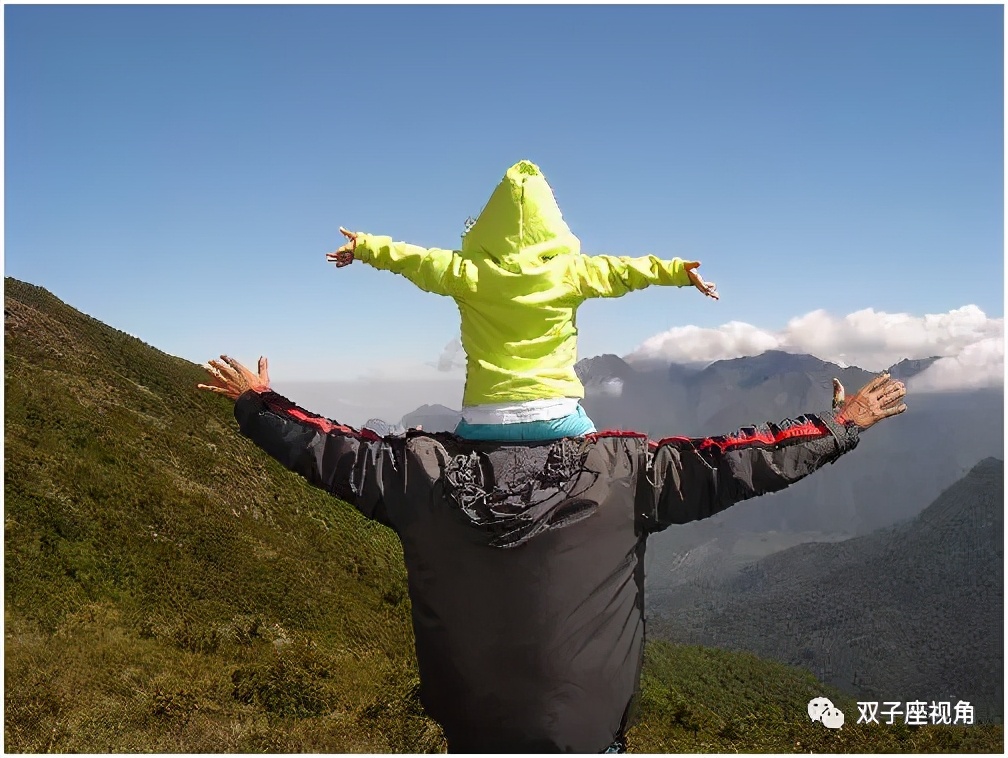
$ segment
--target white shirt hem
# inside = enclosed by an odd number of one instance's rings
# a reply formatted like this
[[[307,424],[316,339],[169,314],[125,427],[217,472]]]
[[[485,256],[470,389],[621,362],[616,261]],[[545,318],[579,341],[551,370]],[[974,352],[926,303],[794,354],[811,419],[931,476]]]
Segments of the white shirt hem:
[[[463,406],[462,419],[469,424],[506,424],[553,420],[563,418],[575,412],[579,404],[579,399],[563,397],[495,404],[484,404],[473,406]]]

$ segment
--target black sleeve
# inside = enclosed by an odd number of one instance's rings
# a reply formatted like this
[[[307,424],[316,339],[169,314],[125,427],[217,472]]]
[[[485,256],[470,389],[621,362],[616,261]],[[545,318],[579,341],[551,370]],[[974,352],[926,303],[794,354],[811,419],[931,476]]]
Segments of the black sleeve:
[[[707,438],[672,437],[659,442],[653,451],[649,481],[643,499],[643,517],[651,531],[658,531],[672,524],[680,524],[709,517],[745,499],[781,490],[853,449],[858,444],[858,428],[854,424],[842,425],[831,412],[817,415],[808,414],[776,423],[744,428],[733,434]]]
[[[274,392],[258,393],[249,390],[237,399],[234,412],[242,434],[287,468],[302,476],[310,483],[349,503],[367,517],[391,526],[385,505],[385,492],[398,492],[395,483],[400,473],[387,443],[369,430],[358,431],[308,412]]]

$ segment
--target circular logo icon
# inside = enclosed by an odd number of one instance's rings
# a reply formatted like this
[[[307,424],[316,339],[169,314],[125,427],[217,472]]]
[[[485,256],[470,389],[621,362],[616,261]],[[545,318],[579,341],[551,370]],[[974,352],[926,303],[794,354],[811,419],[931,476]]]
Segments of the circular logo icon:
[[[809,701],[807,709],[809,717],[813,721],[821,721],[822,716],[825,711],[834,707],[832,703],[828,698],[822,697],[817,697]]]
[[[840,729],[844,722],[844,713],[834,706],[830,706],[821,713],[821,721],[823,725],[830,729]]]

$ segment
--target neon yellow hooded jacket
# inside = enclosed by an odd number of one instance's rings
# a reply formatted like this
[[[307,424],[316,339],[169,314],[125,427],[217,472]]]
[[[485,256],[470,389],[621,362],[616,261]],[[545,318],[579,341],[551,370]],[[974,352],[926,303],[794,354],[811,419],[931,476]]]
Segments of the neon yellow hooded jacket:
[[[394,241],[389,237],[358,233],[354,257],[379,269],[401,274],[425,291],[454,298],[461,314],[461,341],[467,357],[467,376],[463,400],[465,406],[565,397],[583,398],[584,390],[574,370],[576,359],[576,308],[591,297],[617,297],[652,284],[682,286],[691,284],[681,259],[663,260],[653,256],[635,258],[580,254],[580,242],[565,224],[550,187],[536,164],[522,160],[509,169],[462,242],[461,250],[429,249]]]

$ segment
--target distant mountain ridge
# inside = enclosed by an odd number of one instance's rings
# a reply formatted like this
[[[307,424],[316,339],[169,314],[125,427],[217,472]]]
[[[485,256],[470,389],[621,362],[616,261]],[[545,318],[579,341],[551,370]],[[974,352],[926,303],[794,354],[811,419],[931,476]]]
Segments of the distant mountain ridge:
[[[453,432],[461,418],[461,413],[439,404],[426,404],[403,416],[400,424],[407,429],[420,427],[429,432]]]
[[[828,401],[832,378],[837,377],[853,392],[875,374],[854,366],[842,367],[811,355],[770,350],[758,355],[719,360],[706,365],[672,363],[660,368],[638,369],[613,353],[581,359],[574,368],[586,391],[585,405],[600,428],[633,428],[660,437],[672,434],[703,434],[699,427],[705,422],[709,424],[728,423],[725,398],[727,392],[755,389],[776,379],[783,382],[779,389],[786,391],[786,398],[774,393],[772,406],[796,407],[805,399],[819,406]],[[438,428],[450,429],[461,412],[441,405],[425,405],[401,417],[401,424],[408,426],[421,419]],[[887,369],[893,378],[905,380],[928,368],[938,357],[912,360],[905,359]],[[639,413],[636,406],[616,398],[635,396],[638,404],[650,404],[646,413]],[[694,415],[683,413],[682,406],[699,408]],[[752,407],[755,403],[751,396],[740,408]],[[708,397],[717,393],[720,397],[712,403]],[[747,419],[734,424],[738,426],[753,420]],[[630,423],[638,417],[643,423]]]
[[[1003,718],[1003,656],[1004,464],[999,459],[984,459],[911,520],[843,542],[801,544],[753,563],[728,579],[677,585],[667,592],[651,589],[652,633],[682,643],[703,642],[807,667],[823,681],[867,700],[911,700],[966,700],[986,719]]]
[[[824,407],[830,401],[832,380],[836,376],[851,393],[870,380],[874,373],[854,366],[843,367],[807,354],[770,350],[758,355],[719,360],[702,367],[672,363],[665,367],[639,370],[617,356],[608,354],[579,361],[575,368],[586,389],[585,407],[601,427],[625,428],[625,417],[639,418],[645,423],[641,428],[655,438],[679,433],[691,436],[723,432],[762,419],[752,418],[752,412],[781,411],[788,415]],[[905,380],[923,371],[938,359],[933,357],[919,360],[903,360],[887,369],[894,378]],[[631,403],[599,397],[598,389],[614,378],[620,381],[634,399]],[[646,415],[635,405],[648,405]]]
[[[742,531],[814,532],[858,535],[911,516],[984,457],[1003,455],[1003,393],[999,388],[956,392],[912,394],[907,398],[908,412],[878,425],[864,435],[858,449],[834,466],[783,492],[738,506],[720,517]],[[647,433],[654,439],[672,435],[703,436],[727,433],[748,425],[830,409],[833,377],[839,378],[850,394],[869,381],[875,374],[853,366],[843,367],[809,355],[772,350],[760,355],[716,361],[704,367],[676,365],[638,370],[616,355],[604,354],[579,361],[575,368],[587,392],[582,404],[599,429],[628,429]],[[452,430],[460,414],[448,408],[426,409],[405,415],[403,425],[415,425],[422,415],[424,429]],[[890,368],[891,376],[905,380],[928,368],[937,358],[901,361]]]

